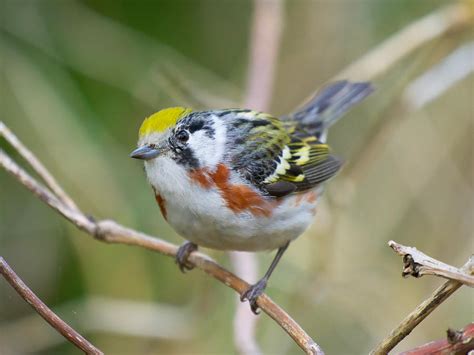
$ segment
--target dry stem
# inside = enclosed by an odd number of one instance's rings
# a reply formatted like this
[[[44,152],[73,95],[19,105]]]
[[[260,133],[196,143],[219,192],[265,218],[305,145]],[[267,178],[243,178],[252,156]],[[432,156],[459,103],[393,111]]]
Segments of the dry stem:
[[[29,163],[39,176],[43,179],[52,191],[58,198],[62,202],[71,209],[77,209],[76,205],[73,201],[57,182],[55,179],[38,159],[36,159],[31,151],[19,141],[17,137],[12,133],[4,123],[0,121],[0,136],[3,136],[10,145]]]
[[[54,328],[73,344],[87,354],[103,354],[103,352],[98,349],[60,318],[40,300],[20,278],[2,257],[0,257],[0,272],[6,280],[28,304],[30,304],[34,310]]]
[[[71,222],[80,229],[99,240],[104,242],[124,244],[138,246],[158,252],[164,255],[175,257],[178,246],[165,241],[125,227],[111,220],[105,220],[97,221],[87,216],[78,209],[73,209],[65,204],[60,198],[40,183],[19,166],[4,152],[0,149],[0,165],[36,196]],[[262,294],[257,300],[258,306],[281,326],[296,343],[302,349],[308,354],[322,354],[320,348],[302,328],[282,309],[266,295]],[[190,264],[210,275],[241,294],[249,287],[247,283],[219,265],[205,254],[194,252],[189,257]],[[16,140],[16,151],[18,146],[22,147],[23,145],[4,124],[0,122],[2,129],[0,133],[7,141]],[[34,169],[42,165],[32,153],[24,158]],[[50,181],[45,181],[51,189]]]
[[[424,301],[413,311],[407,316],[403,320],[388,336],[379,343],[371,353],[379,355],[386,354],[391,350],[409,334],[420,323],[435,309],[464,284],[456,280],[447,281],[433,292],[431,296]],[[469,273],[471,276],[474,272],[474,259],[472,256],[461,269],[461,273]]]
[[[397,243],[393,241],[389,241],[389,246],[398,254],[403,257],[404,267],[402,274],[403,277],[410,275],[418,278],[424,275],[436,275],[450,280],[454,280],[471,287],[474,287],[474,277],[469,274],[460,269],[437,260],[427,255],[413,247],[405,246]]]

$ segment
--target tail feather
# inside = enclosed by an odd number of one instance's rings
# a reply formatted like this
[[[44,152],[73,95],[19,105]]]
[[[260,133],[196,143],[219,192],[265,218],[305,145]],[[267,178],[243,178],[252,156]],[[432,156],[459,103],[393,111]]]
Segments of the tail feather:
[[[314,96],[309,102],[296,112],[285,118],[296,121],[300,127],[309,133],[316,136],[324,141],[328,128],[333,124],[354,105],[362,100],[373,92],[374,88],[370,82],[359,82],[339,81],[330,84],[325,87]]]

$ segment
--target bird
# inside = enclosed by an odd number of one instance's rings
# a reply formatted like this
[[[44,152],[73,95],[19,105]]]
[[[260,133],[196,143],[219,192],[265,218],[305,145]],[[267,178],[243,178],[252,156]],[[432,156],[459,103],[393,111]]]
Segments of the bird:
[[[323,191],[323,185],[339,171],[343,161],[334,154],[326,142],[328,129],[354,105],[372,93],[374,89],[370,82],[337,81],[326,85],[304,105],[292,113],[278,118],[269,114],[248,109],[224,109],[197,111],[182,107],[165,108],[145,118],[140,127],[137,147],[129,156],[133,158],[143,160],[145,172],[163,217],[186,242],[177,251],[176,262],[183,273],[193,267],[186,260],[198,246],[225,251],[265,251],[278,250],[267,271],[261,279],[241,294],[241,302],[248,301],[253,312],[258,314],[257,298],[264,292],[269,279],[289,244],[303,233],[314,220],[317,203]]]

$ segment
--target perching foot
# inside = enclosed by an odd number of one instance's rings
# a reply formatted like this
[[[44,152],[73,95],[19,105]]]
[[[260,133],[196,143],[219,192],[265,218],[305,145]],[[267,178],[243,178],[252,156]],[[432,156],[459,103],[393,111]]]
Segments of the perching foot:
[[[181,245],[178,250],[175,258],[175,262],[177,263],[180,270],[184,273],[188,270],[194,269],[192,268],[194,267],[188,264],[187,260],[190,254],[198,249],[197,245],[193,243],[188,241]]]
[[[255,314],[259,314],[257,302],[257,298],[262,294],[265,289],[267,285],[267,278],[263,278],[255,284],[249,287],[242,295],[240,299],[243,302],[247,300],[249,301],[250,307],[253,313]]]

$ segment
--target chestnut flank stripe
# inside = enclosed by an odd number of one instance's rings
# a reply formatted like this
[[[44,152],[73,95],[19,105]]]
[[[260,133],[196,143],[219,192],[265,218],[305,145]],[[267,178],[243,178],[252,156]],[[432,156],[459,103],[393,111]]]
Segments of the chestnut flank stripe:
[[[223,164],[219,164],[214,172],[210,172],[207,168],[197,169],[193,171],[189,174],[190,179],[200,185],[204,188],[208,189],[215,185],[218,188],[228,208],[237,213],[248,211],[255,216],[269,217],[272,213],[273,208],[275,208],[277,204],[267,200],[257,192],[248,186],[241,184],[229,184],[230,173],[229,169]]]
[[[167,212],[165,204],[165,201],[160,194],[156,193],[155,196],[156,201],[158,204],[161,212],[165,220],[167,220]]]

